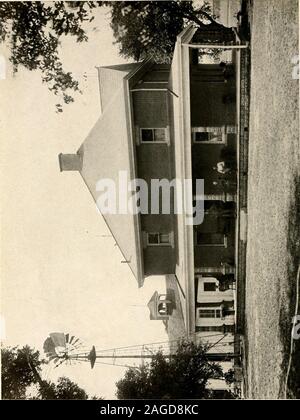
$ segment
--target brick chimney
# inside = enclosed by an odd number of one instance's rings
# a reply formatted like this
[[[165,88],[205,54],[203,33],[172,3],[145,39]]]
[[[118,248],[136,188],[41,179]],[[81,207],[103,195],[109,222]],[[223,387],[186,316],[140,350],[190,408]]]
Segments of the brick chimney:
[[[80,171],[82,168],[82,158],[83,157],[78,154],[66,154],[60,153],[58,157],[59,157],[59,161],[60,171]]]

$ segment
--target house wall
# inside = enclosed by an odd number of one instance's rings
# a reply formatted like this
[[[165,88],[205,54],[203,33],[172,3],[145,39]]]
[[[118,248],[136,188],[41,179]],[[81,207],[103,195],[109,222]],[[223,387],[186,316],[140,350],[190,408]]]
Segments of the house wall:
[[[171,274],[175,272],[175,254],[174,249],[170,246],[150,246],[144,249],[144,270],[146,276],[155,275]]]
[[[205,214],[203,223],[194,229],[204,233],[224,233],[226,236],[226,246],[216,245],[197,245],[195,240],[194,243],[194,255],[195,267],[220,267],[222,263],[232,263],[234,259],[235,241],[235,223],[234,218],[228,221],[222,221],[225,219],[221,219],[219,224],[217,223],[215,218],[210,218]],[[222,224],[226,225],[222,230]]]
[[[140,128],[168,128],[170,123],[169,119],[168,98],[166,91],[146,90],[132,91],[132,97],[135,131],[137,169],[138,177],[146,180],[148,187],[153,179],[163,179],[172,180],[174,176],[174,166],[172,136],[169,131],[169,143],[141,143],[139,138],[139,132]],[[171,204],[171,214],[162,214],[161,209],[159,214],[141,214],[141,228],[144,235],[144,270],[146,276],[161,274],[171,274],[175,273],[175,253],[174,242],[170,245],[147,245],[146,236],[147,233],[169,233],[172,238],[174,238],[174,230],[175,220],[172,211],[173,206]],[[164,66],[157,66],[155,71],[148,72],[143,78],[143,82],[138,84],[135,88],[142,89],[164,89],[164,84],[149,83],[147,82],[168,81],[168,67]],[[151,196],[149,187],[148,199],[149,213],[151,206]],[[171,192],[171,202],[173,196]]]
[[[191,89],[190,93],[191,97],[191,122],[192,126],[202,125],[207,126],[215,126],[235,123],[235,103],[224,103],[225,96],[231,95],[235,95],[235,85],[234,81],[227,81],[227,83],[222,81],[222,72],[218,65],[206,65],[200,64],[193,67],[191,77]],[[220,74],[220,81],[212,82],[202,80],[206,77],[200,67],[205,67],[208,71],[219,72]]]
[[[142,79],[136,82],[132,89],[132,98],[137,167],[138,177],[144,179],[149,186],[152,179],[165,179],[172,180],[175,176],[174,146],[173,142],[172,121],[169,100],[170,93],[165,90],[169,74],[169,66],[155,66],[143,75]],[[222,71],[218,65],[191,65],[191,122],[193,127],[223,127],[235,125],[235,100],[226,104],[223,97],[230,95],[235,98],[235,82],[230,80],[225,84]],[[175,237],[175,246],[144,246],[144,263],[146,275],[157,274],[174,274],[177,255],[176,242],[176,219],[174,215],[152,214],[142,214],[141,219],[141,227],[143,232],[173,233]],[[223,156],[224,150],[236,155],[236,135],[228,133],[226,144],[192,144],[192,163],[193,179],[205,179],[205,194],[220,194],[224,190],[218,186],[213,185],[213,181],[218,181],[220,174],[212,169]],[[234,255],[234,222],[227,233],[227,247],[194,245],[195,267],[220,267],[220,262],[230,262]],[[139,137],[140,128],[165,128],[169,130],[169,143],[141,143]],[[225,228],[220,219],[217,224],[215,219],[206,215],[203,223],[196,228],[201,232],[222,232]],[[148,201],[151,206],[151,199],[149,194]]]
[[[151,128],[156,127],[156,128],[165,127],[168,125],[168,116],[166,92],[164,91],[134,91],[132,95],[133,95],[133,104],[134,118],[135,124],[141,127],[147,127]]]

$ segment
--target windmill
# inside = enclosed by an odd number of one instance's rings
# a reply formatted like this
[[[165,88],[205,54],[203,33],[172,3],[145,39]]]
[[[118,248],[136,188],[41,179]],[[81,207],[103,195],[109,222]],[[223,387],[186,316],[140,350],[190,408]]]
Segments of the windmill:
[[[83,350],[83,344],[79,339],[73,335],[57,332],[53,332],[55,333],[50,333],[44,343],[43,348],[46,356],[49,362],[53,362],[56,367],[65,362],[70,364],[74,361],[83,356],[85,356],[85,352]]]
[[[135,360],[139,359],[142,363],[147,359],[152,359],[159,350],[164,357],[168,358],[172,357],[179,343],[183,337],[174,340],[115,348],[107,349],[96,349],[94,345],[90,350],[86,349],[81,341],[73,335],[57,332],[49,334],[44,343],[43,348],[47,358],[50,363],[57,367],[64,363],[71,364],[78,362],[89,362],[92,369],[96,363],[100,363],[118,366],[130,367],[125,360]],[[217,352],[217,346],[232,345],[232,340],[226,342],[227,334],[220,333],[216,335],[216,342],[208,348],[210,349],[215,348],[216,352],[207,352],[207,358],[212,361],[222,361],[231,359],[235,357],[239,357],[239,354]],[[117,365],[116,361],[120,362]],[[212,337],[210,334],[208,337]]]

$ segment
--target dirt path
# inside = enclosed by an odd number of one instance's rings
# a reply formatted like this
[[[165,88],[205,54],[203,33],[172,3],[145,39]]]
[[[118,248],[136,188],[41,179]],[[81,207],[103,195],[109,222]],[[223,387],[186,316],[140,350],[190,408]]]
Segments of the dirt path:
[[[299,88],[299,80],[293,80],[292,75],[293,68],[292,59],[298,52],[298,5],[296,0],[257,0],[253,2],[251,53],[251,99],[250,116],[248,214],[247,274],[246,297],[246,317],[248,348],[248,396],[252,398],[273,398],[284,397],[284,387],[291,322],[291,315],[294,310],[295,294],[295,270],[297,270],[299,246],[297,230],[296,201],[296,185],[300,179],[298,94]]]

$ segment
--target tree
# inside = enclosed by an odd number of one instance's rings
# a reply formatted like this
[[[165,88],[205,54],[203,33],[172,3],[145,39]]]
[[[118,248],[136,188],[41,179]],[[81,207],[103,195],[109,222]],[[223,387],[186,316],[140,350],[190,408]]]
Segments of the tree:
[[[42,391],[39,399],[62,400],[88,400],[88,394],[81,388],[77,384],[73,382],[67,377],[59,377],[57,384],[51,383],[47,383],[47,385]]]
[[[85,21],[91,22],[94,18],[91,14],[93,9],[98,6],[97,2],[65,2],[61,1],[51,2],[19,2],[0,2],[0,41],[9,43],[10,49],[10,57],[15,73],[21,65],[30,70],[40,70],[42,77],[42,81],[48,85],[49,90],[59,97],[59,102],[56,106],[58,112],[62,112],[61,100],[66,104],[75,101],[70,93],[76,91],[80,92],[79,85],[71,73],[64,71],[59,54],[59,47],[63,36],[74,36],[77,42],[87,41],[88,37],[82,26]]]
[[[178,346],[174,354],[167,358],[160,351],[154,355],[150,363],[144,365],[138,368],[129,368],[125,373],[125,377],[116,383],[117,389],[117,397],[120,399],[166,399],[189,398],[210,398],[210,393],[207,387],[208,379],[223,377],[222,368],[217,364],[208,360],[207,353],[207,346],[196,344],[192,342],[182,341]]]
[[[75,383],[66,377],[59,377],[57,383],[50,382],[42,379],[41,376],[42,366],[47,362],[40,358],[39,352],[27,346],[20,348],[16,347],[12,348],[3,348],[1,353],[2,373],[2,399],[42,399],[59,400],[64,399],[73,400],[71,399],[87,400],[89,397],[87,393]],[[37,395],[33,397],[27,397],[28,388],[34,384],[37,389]],[[94,396],[92,399],[102,399]]]
[[[104,1],[103,3],[111,8],[111,25],[116,41],[119,45],[120,49],[120,54],[127,58],[132,58],[138,61],[150,56],[158,62],[167,63],[171,61],[177,36],[182,30],[187,23],[192,23],[202,29],[228,29],[216,21],[212,13],[209,1],[204,1],[201,7],[195,9],[193,2],[189,1],[121,1],[116,2],[112,1]]]
[[[31,362],[35,367],[37,373],[41,372],[43,361],[40,360],[39,351],[35,351],[28,346],[26,346],[21,349],[16,347],[12,348],[3,348],[1,352],[2,380],[2,399],[26,399],[26,391],[29,386],[33,384],[37,384],[38,382],[37,376],[28,363],[28,357],[30,358]]]
[[[66,104],[74,101],[72,94],[80,91],[79,84],[71,72],[65,72],[59,53],[61,42],[65,36],[73,36],[78,43],[87,41],[88,37],[84,28],[94,19],[94,9],[101,6],[108,6],[111,11],[111,24],[116,42],[120,48],[120,54],[127,58],[141,60],[151,55],[157,62],[170,62],[172,57],[177,35],[187,23],[192,23],[200,28],[209,30],[218,28],[227,29],[216,21],[212,14],[209,2],[204,0],[202,6],[195,9],[192,1],[94,1],[14,2],[4,1],[0,2],[0,41],[4,42],[10,46],[10,57],[15,73],[21,65],[31,71],[41,71],[42,83],[46,83],[50,91],[58,97],[57,112],[62,112],[62,102]],[[215,54],[217,50],[212,50],[210,54]]]

